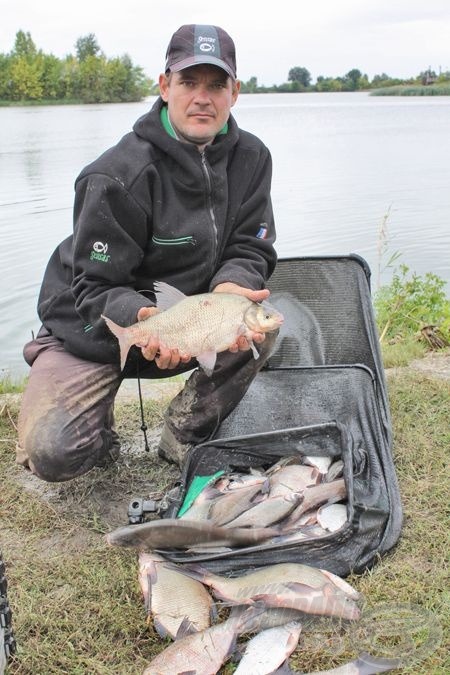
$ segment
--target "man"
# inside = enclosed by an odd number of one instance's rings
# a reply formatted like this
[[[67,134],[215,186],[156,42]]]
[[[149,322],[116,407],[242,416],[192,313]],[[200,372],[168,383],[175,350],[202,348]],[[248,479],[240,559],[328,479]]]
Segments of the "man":
[[[264,285],[274,268],[276,256],[273,246],[275,234],[270,196],[271,160],[269,152],[258,138],[239,129],[229,111],[238,98],[240,84],[236,77],[235,47],[229,35],[218,26],[186,25],[174,33],[167,51],[165,72],[159,77],[160,97],[151,110],[135,123],[133,130],[81,172],[75,183],[74,233],[57,247],[48,264],[37,304],[42,327],[36,338],[24,347],[24,356],[31,369],[20,412],[17,460],[46,481],[68,480],[117,458],[119,446],[113,423],[113,401],[123,377],[164,377],[196,368],[196,361],[152,340],[141,350],[133,347],[122,372],[119,365],[118,344],[100,316],[104,315],[126,327],[157,312],[152,283],[165,281],[188,295],[207,291],[239,293],[259,303],[270,295]],[[222,421],[237,404],[268,356],[275,337],[254,332],[253,339],[259,345],[260,359],[254,360],[247,339],[240,337],[230,350],[219,355],[211,378],[201,369],[194,370],[184,388],[169,406],[159,447],[159,456],[181,465],[189,447],[212,437]]]

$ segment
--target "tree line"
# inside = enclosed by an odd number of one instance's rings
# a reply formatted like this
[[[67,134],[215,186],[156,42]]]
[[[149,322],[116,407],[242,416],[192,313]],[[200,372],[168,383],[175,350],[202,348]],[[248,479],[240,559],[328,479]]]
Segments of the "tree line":
[[[13,102],[54,101],[65,101],[86,103],[129,102],[139,101],[149,95],[154,84],[152,80],[146,77],[141,67],[134,65],[130,57],[126,54],[120,57],[108,58],[102,52],[94,34],[89,34],[78,39],[75,46],[76,53],[68,55],[61,59],[37,49],[30,33],[19,30],[16,35],[14,47],[10,53],[0,55],[0,100]]]
[[[241,92],[246,93],[287,92],[343,92],[377,89],[400,85],[426,85],[450,82],[450,71],[437,74],[429,68],[418,75],[407,79],[394,78],[384,73],[376,75],[371,80],[357,68],[352,69],[343,76],[335,77],[318,76],[314,84],[310,71],[306,68],[297,66],[290,69],[288,76],[288,81],[280,85],[264,86],[259,86],[255,76],[246,82],[241,82]]]
[[[128,54],[119,57],[107,58],[100,48],[95,35],[91,33],[77,39],[75,46],[75,54],[69,54],[60,59],[37,48],[29,32],[20,31],[16,34],[14,46],[11,52],[6,54],[0,53],[0,102],[74,102],[89,103],[134,102],[159,93],[158,84],[146,76],[142,68],[134,65]],[[408,80],[393,78],[384,73],[374,76],[372,81],[356,67],[341,77],[331,77],[319,76],[314,84],[308,68],[296,66],[289,70],[288,81],[280,85],[260,86],[256,77],[252,77],[246,82],[241,82],[241,92],[246,93],[285,92],[331,92],[379,89],[396,85],[414,84],[425,85],[450,81],[450,71],[437,75],[431,68]]]

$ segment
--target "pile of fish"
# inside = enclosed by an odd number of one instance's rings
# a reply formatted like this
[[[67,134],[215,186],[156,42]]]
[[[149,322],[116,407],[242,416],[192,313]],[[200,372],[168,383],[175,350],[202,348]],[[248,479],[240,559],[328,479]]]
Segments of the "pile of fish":
[[[305,617],[309,614],[323,615],[355,620],[359,618],[358,592],[344,580],[327,571],[300,564],[278,564],[256,569],[238,577],[218,576],[199,566],[187,566],[175,565],[158,554],[140,552],[139,557],[139,579],[149,619],[162,637],[170,636],[174,641],[152,660],[143,675],[172,675],[186,673],[201,675],[212,675],[218,672],[227,659],[236,652],[237,638],[243,634],[257,633],[247,643],[242,657],[235,672],[241,675],[268,675],[282,666],[297,647]],[[357,660],[340,669],[325,672],[340,674],[368,675],[394,669],[398,662],[361,655]],[[212,598],[222,601],[222,607],[233,607],[229,616],[225,621],[217,623],[216,604]],[[211,588],[212,597],[206,589]]]
[[[321,536],[337,531],[347,522],[346,487],[343,475],[343,462],[340,458],[334,461],[328,457],[320,457],[296,455],[281,460],[267,470],[253,470],[249,473],[223,475],[205,488],[182,515],[180,519],[203,521],[218,527],[233,528],[269,528],[276,533],[266,539],[271,543],[294,543],[303,539]],[[207,548],[203,546],[194,546],[189,551],[202,553]]]
[[[304,620],[309,615],[335,617],[353,622],[360,617],[359,594],[350,584],[327,570],[296,563],[282,563],[256,568],[238,576],[220,576],[199,565],[175,564],[164,557],[164,549],[181,549],[192,552],[225,550],[268,542],[289,542],[330,533],[343,527],[347,519],[346,493],[342,461],[323,457],[295,457],[282,459],[267,470],[253,470],[246,474],[228,473],[211,480],[191,502],[184,504],[182,517],[152,521],[120,528],[106,535],[109,544],[133,547],[139,551],[139,581],[148,618],[160,636],[175,640],[151,661],[143,675],[173,675],[187,672],[198,675],[214,675],[235,652],[240,635],[256,633],[248,642],[235,672],[239,674],[263,675],[273,673],[284,664],[288,673],[287,660],[298,645]],[[394,669],[398,661],[374,658],[362,653],[358,659],[340,668],[324,672],[339,675],[368,675]],[[229,614],[226,620],[217,621],[218,608]]]

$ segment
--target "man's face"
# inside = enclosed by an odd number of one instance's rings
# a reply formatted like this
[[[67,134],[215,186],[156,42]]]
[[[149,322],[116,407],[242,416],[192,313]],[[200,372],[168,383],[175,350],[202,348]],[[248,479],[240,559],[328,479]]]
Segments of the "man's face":
[[[238,81],[234,82],[221,68],[211,65],[204,64],[187,68],[179,72],[172,73],[168,76],[161,74],[159,80],[161,97],[168,105],[169,117],[176,133],[183,140],[202,146],[212,141],[227,121],[232,107],[236,101],[239,93],[240,85]]]

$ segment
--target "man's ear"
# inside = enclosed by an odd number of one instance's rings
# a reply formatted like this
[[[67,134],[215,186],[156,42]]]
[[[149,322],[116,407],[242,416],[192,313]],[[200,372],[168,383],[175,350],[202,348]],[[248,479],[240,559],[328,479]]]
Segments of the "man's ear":
[[[163,100],[163,101],[167,102],[168,100],[169,78],[166,75],[162,73],[159,77],[159,83],[160,95]]]

